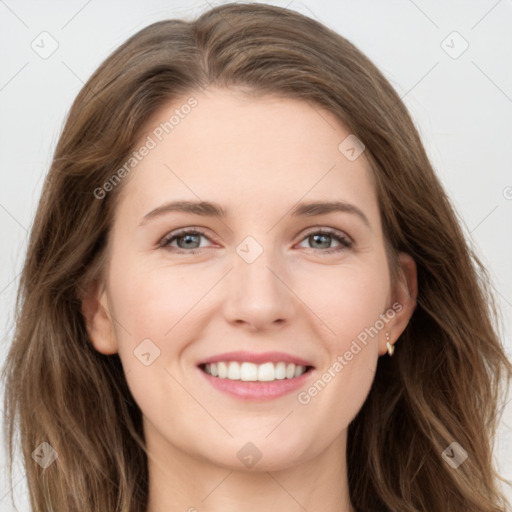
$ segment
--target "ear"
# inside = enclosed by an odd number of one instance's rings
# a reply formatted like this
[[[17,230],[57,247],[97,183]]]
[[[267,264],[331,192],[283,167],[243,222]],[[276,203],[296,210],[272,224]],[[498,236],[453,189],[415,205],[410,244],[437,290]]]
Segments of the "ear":
[[[104,285],[98,281],[94,281],[88,287],[82,295],[82,311],[85,321],[88,335],[93,345],[98,352],[108,355],[117,353],[118,349],[111,314],[109,308],[107,291]]]
[[[390,308],[395,312],[395,315],[381,332],[379,336],[379,355],[387,354],[387,341],[386,332],[389,336],[389,342],[392,346],[396,342],[407,326],[416,307],[416,302],[418,290],[417,281],[417,270],[416,265],[412,257],[405,253],[398,254],[399,264],[399,270],[396,282],[392,284],[391,295],[391,304]]]

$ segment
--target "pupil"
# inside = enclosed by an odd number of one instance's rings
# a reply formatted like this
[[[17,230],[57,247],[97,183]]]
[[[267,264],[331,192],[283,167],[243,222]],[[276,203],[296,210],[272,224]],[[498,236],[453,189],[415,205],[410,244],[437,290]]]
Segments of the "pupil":
[[[185,241],[185,246],[189,246],[191,241],[191,238],[197,237],[199,235],[185,235],[182,237]],[[192,240],[192,243],[194,243],[194,240]]]
[[[313,238],[316,243],[317,241],[317,239],[320,238],[324,238],[324,240],[329,238],[329,235],[325,235],[321,234],[323,235],[313,235]],[[329,244],[328,242],[324,242],[325,245],[326,243],[328,248]]]

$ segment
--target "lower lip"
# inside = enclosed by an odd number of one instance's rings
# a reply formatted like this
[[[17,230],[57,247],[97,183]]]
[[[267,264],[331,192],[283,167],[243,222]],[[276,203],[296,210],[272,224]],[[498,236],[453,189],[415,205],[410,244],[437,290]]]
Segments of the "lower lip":
[[[303,374],[299,377],[288,379],[276,380],[268,382],[232,380],[225,378],[214,377],[198,368],[198,370],[214,388],[227,394],[242,400],[271,400],[288,394],[299,389],[314,372],[313,368]]]

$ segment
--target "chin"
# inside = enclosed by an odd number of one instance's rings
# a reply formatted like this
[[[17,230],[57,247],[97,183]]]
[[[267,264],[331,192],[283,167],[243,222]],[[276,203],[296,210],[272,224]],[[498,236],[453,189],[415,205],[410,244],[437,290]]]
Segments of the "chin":
[[[303,445],[291,444],[283,444],[282,440],[277,437],[274,439],[265,439],[262,435],[262,439],[254,437],[253,441],[249,441],[250,437],[246,437],[243,441],[240,438],[232,439],[223,447],[219,446],[219,443],[215,443],[216,450],[207,458],[216,466],[235,471],[250,471],[254,472],[269,471],[276,471],[285,470],[298,465],[304,462],[308,459],[307,453],[302,453],[305,447]]]

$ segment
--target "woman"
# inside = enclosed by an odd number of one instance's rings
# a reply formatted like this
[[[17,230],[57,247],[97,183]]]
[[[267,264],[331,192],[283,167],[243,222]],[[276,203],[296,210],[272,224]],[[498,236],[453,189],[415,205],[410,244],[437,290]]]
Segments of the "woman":
[[[467,244],[449,202],[429,162],[417,132],[400,98],[376,67],[348,41],[318,23],[295,12],[273,6],[228,4],[208,11],[193,22],[170,20],[153,24],[131,37],[99,67],[76,98],[57,146],[35,220],[20,286],[17,330],[4,370],[7,438],[12,452],[16,419],[19,424],[33,510],[127,511],[212,510],[439,511],[505,511],[492,459],[492,445],[502,392],[512,373],[496,332],[484,269]]]

